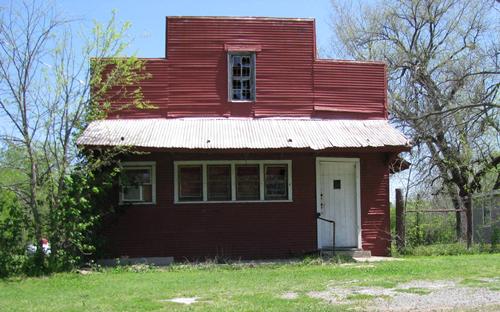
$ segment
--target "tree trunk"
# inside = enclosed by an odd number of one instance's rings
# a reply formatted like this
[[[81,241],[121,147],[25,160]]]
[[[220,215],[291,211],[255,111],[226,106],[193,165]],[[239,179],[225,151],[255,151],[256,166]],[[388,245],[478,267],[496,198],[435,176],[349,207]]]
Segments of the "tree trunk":
[[[459,198],[458,199],[456,194],[450,194],[450,195],[452,199],[453,206],[455,210],[455,225],[456,239],[459,240],[461,239],[463,234],[462,231],[462,207],[460,199]]]
[[[467,246],[468,250],[472,245],[473,239],[473,234],[472,215],[472,204],[471,200],[473,198],[469,197],[465,199],[465,204],[467,223]]]
[[[460,191],[461,197],[461,198],[465,212],[466,218],[466,236],[467,248],[469,249],[472,245],[473,234],[472,225],[472,196],[468,192],[462,191],[461,193]]]
[[[30,163],[30,172],[29,176],[30,180],[30,207],[32,212],[34,224],[34,233],[36,242],[35,263],[38,268],[43,267],[44,259],[45,255],[43,249],[41,216],[38,207],[37,196],[37,187],[38,183],[37,168],[36,160],[34,158],[33,152],[28,143],[28,156]]]

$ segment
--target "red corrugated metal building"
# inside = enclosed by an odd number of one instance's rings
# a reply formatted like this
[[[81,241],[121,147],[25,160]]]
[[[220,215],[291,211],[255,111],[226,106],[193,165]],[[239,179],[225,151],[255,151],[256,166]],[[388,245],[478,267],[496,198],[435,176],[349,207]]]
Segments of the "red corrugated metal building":
[[[168,17],[165,58],[144,59],[151,78],[140,83],[145,99],[157,108],[117,110],[106,119],[91,123],[79,139],[78,143],[88,148],[126,145],[145,152],[124,159],[119,191],[115,195],[122,209],[106,227],[107,257],[173,257],[177,259],[216,257],[244,258],[282,258],[330,248],[370,251],[372,255],[388,255],[390,243],[389,220],[389,166],[399,152],[409,150],[409,141],[387,123],[386,65],[380,62],[364,62],[318,59],[316,55],[314,19],[216,17]]]

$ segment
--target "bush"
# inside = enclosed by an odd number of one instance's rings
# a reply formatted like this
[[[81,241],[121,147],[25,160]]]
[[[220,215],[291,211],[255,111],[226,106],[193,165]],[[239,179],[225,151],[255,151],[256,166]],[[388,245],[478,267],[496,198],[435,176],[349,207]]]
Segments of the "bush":
[[[4,277],[15,274],[18,274],[24,271],[28,259],[25,248],[23,230],[25,228],[23,214],[20,206],[15,195],[11,192],[7,191],[0,191],[0,277]]]
[[[492,229],[491,240],[491,252],[500,252],[500,229],[498,226],[494,226]]]
[[[65,178],[65,188],[62,195],[59,209],[51,213],[50,220],[51,225],[49,229],[51,248],[49,263],[50,271],[67,271],[79,266],[94,257],[99,243],[97,232],[101,223],[102,215],[112,208],[113,204],[108,195],[119,172],[117,165],[92,170],[86,165],[75,168],[71,174]]]
[[[484,244],[477,244],[468,249],[465,243],[457,242],[458,243],[439,244],[427,245],[423,245],[405,248],[404,250],[398,253],[397,251],[393,250],[393,255],[418,256],[431,256],[454,255],[476,254],[489,252],[492,250],[490,245]]]

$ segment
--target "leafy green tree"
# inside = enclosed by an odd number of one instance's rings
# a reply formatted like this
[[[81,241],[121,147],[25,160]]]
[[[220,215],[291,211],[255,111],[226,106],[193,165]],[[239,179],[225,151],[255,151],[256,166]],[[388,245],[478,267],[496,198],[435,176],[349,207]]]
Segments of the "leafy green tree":
[[[499,3],[491,1],[443,0],[388,0],[367,3],[363,2],[332,1],[335,13],[333,17],[333,29],[336,35],[335,50],[342,56],[363,60],[382,60],[387,62],[390,118],[414,141],[413,162],[419,173],[415,183],[421,187],[448,194],[456,210],[456,236],[461,237],[461,210],[465,208],[467,217],[467,242],[472,243],[471,197],[474,193],[483,192],[500,187],[500,139],[499,88],[500,84],[499,71],[500,32]],[[484,183],[486,179],[495,183]]]
[[[13,274],[22,272],[26,260],[25,251],[25,245],[22,243],[25,241],[24,230],[25,219],[20,205],[14,193],[7,190],[0,190],[0,277],[4,277]]]
[[[133,106],[140,108],[151,107],[143,98],[138,82],[149,77],[144,71],[144,62],[134,57],[121,57],[128,46],[127,33],[130,23],[117,23],[114,12],[108,23],[102,24],[95,22],[91,34],[81,39],[84,43],[81,50],[77,47],[74,29],[78,22],[63,18],[52,5],[37,0],[27,1],[11,2],[8,6],[0,8],[0,117],[4,126],[0,135],[2,146],[10,153],[15,152],[19,157],[0,159],[0,171],[15,171],[16,180],[10,181],[0,181],[0,188],[11,191],[15,196],[27,221],[26,230],[30,240],[38,243],[35,266],[47,269],[47,257],[42,251],[42,238],[50,237],[52,246],[50,261],[57,261],[88,249],[82,245],[84,233],[92,228],[92,223],[97,220],[91,216],[88,204],[97,192],[87,192],[100,185],[89,185],[99,181],[91,174],[102,170],[98,165],[105,164],[109,167],[111,158],[120,152],[110,151],[99,154],[106,162],[95,158],[85,159],[86,154],[77,148],[74,140],[90,121],[104,117],[111,111]],[[109,103],[118,101],[126,104],[117,106]]]

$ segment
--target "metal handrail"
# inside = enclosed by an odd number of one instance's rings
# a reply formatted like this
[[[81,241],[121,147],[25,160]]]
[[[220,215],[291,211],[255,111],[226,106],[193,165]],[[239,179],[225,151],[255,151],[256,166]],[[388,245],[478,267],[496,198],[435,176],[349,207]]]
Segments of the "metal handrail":
[[[317,213],[317,219],[322,220],[326,222],[328,222],[332,224],[332,250],[334,254],[335,252],[335,239],[336,237],[335,232],[336,228],[336,224],[334,220],[330,220],[328,219],[322,218],[320,213]]]

